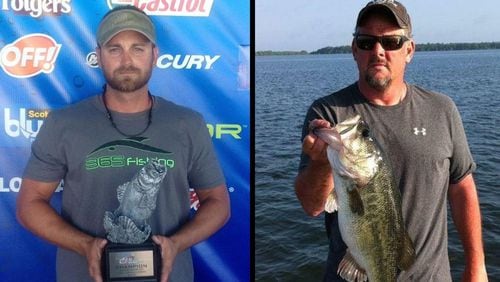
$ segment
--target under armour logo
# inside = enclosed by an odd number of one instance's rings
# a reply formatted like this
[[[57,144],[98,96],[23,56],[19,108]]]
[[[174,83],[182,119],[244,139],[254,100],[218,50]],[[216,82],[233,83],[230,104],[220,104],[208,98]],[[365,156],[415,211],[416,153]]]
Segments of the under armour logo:
[[[414,129],[414,134],[417,135],[421,134],[425,136],[426,134],[426,128],[421,128],[420,130],[416,127],[412,129]]]

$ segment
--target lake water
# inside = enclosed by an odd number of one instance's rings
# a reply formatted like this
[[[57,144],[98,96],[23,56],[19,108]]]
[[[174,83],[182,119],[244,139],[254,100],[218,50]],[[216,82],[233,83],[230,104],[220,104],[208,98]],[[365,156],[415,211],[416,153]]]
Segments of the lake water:
[[[257,281],[321,281],[328,248],[322,215],[316,218],[309,217],[303,212],[294,192],[293,182],[297,172],[301,147],[300,136],[302,123],[307,109],[314,99],[327,95],[352,83],[357,79],[357,69],[351,54],[330,55],[280,56],[257,57],[255,61],[255,80],[256,86],[255,113],[255,277]],[[491,281],[500,281],[500,187],[499,175],[500,153],[500,138],[498,129],[500,125],[500,50],[479,51],[418,52],[407,69],[406,81],[448,95],[455,101],[461,114],[472,154],[477,164],[475,178],[480,199],[483,224],[483,236],[486,253],[487,270]],[[462,248],[453,224],[449,217],[449,254],[453,280],[459,281],[463,266]]]

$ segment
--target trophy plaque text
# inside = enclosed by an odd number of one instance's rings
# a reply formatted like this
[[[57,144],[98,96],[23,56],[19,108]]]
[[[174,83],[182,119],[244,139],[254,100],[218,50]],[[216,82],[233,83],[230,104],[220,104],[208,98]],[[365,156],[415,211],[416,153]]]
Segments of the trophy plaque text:
[[[103,255],[103,266],[104,272],[102,274],[105,281],[131,281],[138,280],[146,282],[158,281],[160,277],[161,264],[159,247],[153,242],[149,241],[141,244],[136,244],[132,245],[128,244],[115,244],[117,243],[108,244],[105,249]]]

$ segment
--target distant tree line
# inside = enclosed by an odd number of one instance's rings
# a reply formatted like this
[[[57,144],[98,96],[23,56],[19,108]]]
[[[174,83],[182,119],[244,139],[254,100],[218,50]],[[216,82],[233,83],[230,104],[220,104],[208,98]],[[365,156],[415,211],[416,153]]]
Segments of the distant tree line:
[[[464,50],[473,50],[496,49],[500,49],[500,42],[483,42],[479,43],[432,43],[416,44],[416,51],[441,51]],[[258,56],[275,55],[305,55],[312,54],[310,55],[321,54],[336,54],[351,53],[351,46],[345,45],[347,46],[329,47],[325,47],[312,52],[303,51],[257,51],[256,54]]]
[[[345,45],[347,46],[329,47],[325,47],[312,52],[309,54],[334,54],[351,53],[351,46]]]
[[[447,44],[441,43],[434,43],[416,44],[416,51],[440,51],[463,50],[471,50],[494,49],[500,49],[500,42],[483,42],[481,43],[451,43]]]
[[[266,51],[256,51],[256,55],[259,56],[278,55],[305,55],[309,54],[308,52],[304,50],[300,51],[272,51],[268,50]]]

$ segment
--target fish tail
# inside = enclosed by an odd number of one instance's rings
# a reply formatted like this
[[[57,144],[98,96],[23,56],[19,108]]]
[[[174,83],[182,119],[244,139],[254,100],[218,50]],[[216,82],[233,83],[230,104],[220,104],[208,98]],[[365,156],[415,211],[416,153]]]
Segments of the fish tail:
[[[347,281],[352,282],[365,282],[369,279],[364,269],[361,268],[352,256],[349,251],[349,249],[347,249],[346,253],[339,265],[337,273],[338,275]]]

